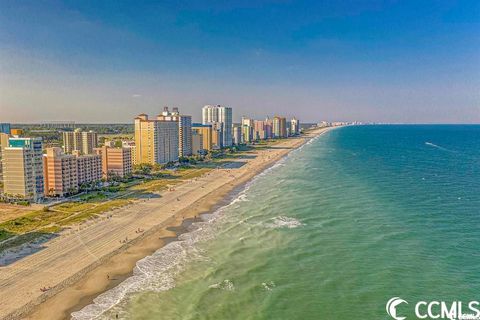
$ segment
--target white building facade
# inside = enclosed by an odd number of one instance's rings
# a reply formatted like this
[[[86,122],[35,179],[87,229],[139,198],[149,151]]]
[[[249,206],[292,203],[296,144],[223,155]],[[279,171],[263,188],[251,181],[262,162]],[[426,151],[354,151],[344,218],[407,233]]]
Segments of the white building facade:
[[[204,125],[209,124],[213,124],[220,123],[223,131],[222,134],[222,140],[223,144],[222,147],[227,147],[232,146],[233,142],[232,128],[233,122],[233,115],[232,108],[219,105],[205,105],[202,110],[202,122]]]

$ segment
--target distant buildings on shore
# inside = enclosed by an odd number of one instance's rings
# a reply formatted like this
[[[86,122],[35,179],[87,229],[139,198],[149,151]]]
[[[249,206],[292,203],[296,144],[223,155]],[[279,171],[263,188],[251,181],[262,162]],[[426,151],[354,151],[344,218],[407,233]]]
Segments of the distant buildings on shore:
[[[100,148],[97,131],[89,130],[75,129],[75,122],[52,122],[49,127],[62,130],[63,147],[48,147],[44,150],[42,138],[32,137],[19,137],[25,134],[22,129],[12,129],[9,123],[0,123],[0,180],[3,184],[3,198],[16,200],[39,201],[45,197],[63,197],[77,193],[90,185],[98,184],[102,180],[121,179],[132,174],[134,166],[143,164],[162,165],[178,162],[182,157],[203,156],[214,151],[267,139],[286,138],[300,133],[300,122],[295,118],[288,120],[281,116],[259,120],[243,117],[240,123],[233,123],[233,108],[221,105],[207,105],[202,108],[202,123],[193,123],[190,115],[181,114],[177,108],[164,107],[161,113],[151,118],[145,114],[141,114],[134,118],[134,140],[104,141]]]
[[[232,108],[219,105],[205,105],[202,110],[202,123],[205,125],[212,125],[213,128],[221,133],[221,137],[218,138],[217,146],[221,148],[228,147],[232,146],[232,133],[233,115]]]
[[[90,131],[85,132],[80,129],[76,129],[73,131],[64,131],[63,134],[64,152],[68,154],[75,152],[82,154],[89,154],[93,153],[94,148],[96,148],[98,143],[98,137],[96,132]]]

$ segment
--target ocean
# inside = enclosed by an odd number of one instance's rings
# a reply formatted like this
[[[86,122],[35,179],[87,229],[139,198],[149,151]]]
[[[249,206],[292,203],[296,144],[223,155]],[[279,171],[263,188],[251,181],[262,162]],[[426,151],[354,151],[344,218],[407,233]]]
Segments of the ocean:
[[[386,302],[396,296],[410,303],[399,306],[397,312],[414,319],[413,306],[417,301],[463,301],[480,300],[480,126],[434,125],[386,126],[353,126],[336,129],[312,140],[258,176],[233,197],[232,203],[202,217],[204,221],[191,226],[190,231],[154,254],[139,261],[133,275],[117,287],[96,298],[95,303],[73,314],[74,319],[258,319],[391,319],[386,311]]]

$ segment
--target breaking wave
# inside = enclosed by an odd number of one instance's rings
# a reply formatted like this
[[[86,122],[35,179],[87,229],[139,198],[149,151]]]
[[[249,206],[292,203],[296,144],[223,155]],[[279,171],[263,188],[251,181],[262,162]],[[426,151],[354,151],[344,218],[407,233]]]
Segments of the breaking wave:
[[[297,219],[285,216],[278,216],[271,219],[270,222],[266,223],[265,226],[271,228],[296,228],[305,225],[298,220]]]

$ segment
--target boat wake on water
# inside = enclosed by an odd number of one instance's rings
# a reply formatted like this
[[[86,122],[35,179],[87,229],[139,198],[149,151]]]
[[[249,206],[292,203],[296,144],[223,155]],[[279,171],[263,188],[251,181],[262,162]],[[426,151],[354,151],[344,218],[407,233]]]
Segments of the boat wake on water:
[[[450,150],[446,148],[440,146],[430,142],[425,142],[425,145],[427,145],[431,147],[436,148],[443,151],[449,152],[456,153],[456,151]]]

